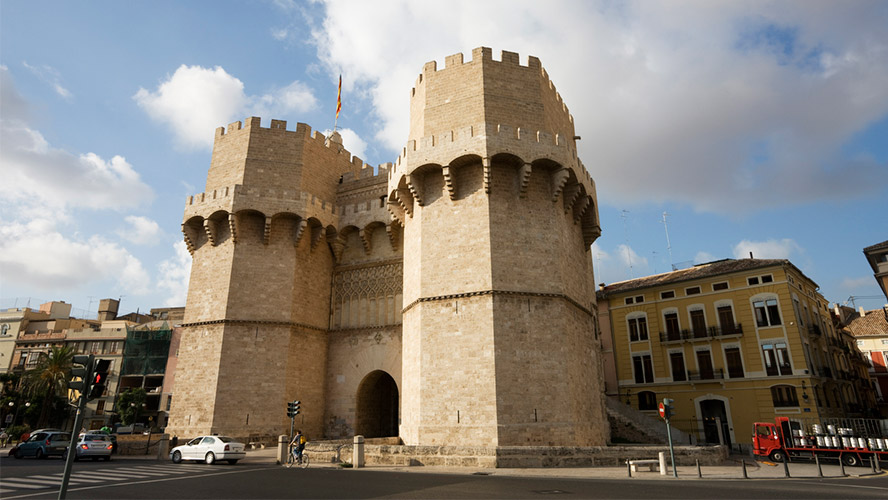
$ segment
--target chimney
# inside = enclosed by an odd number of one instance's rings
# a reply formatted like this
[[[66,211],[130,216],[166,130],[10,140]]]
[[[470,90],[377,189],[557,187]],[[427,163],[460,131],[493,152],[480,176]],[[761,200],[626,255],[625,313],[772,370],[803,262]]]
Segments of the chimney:
[[[859,306],[859,313],[860,317],[864,317],[866,314],[865,310],[864,310],[863,306]]]
[[[119,300],[113,299],[103,299],[99,301],[98,320],[103,321],[113,320],[117,318],[119,306]]]
[[[751,250],[749,253],[749,258],[751,259],[755,258],[753,257],[753,253]]]
[[[604,283],[599,283],[599,290],[602,291],[605,289],[606,284]],[[888,305],[886,305],[886,311],[888,311]]]

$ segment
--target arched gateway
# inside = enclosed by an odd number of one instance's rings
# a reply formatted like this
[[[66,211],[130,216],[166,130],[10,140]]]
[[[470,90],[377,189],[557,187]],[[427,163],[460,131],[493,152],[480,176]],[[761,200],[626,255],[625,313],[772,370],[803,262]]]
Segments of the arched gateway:
[[[394,379],[384,371],[377,370],[370,373],[363,379],[358,388],[357,396],[356,423],[355,428],[356,434],[369,438],[398,436],[399,410],[399,400],[398,389]]]

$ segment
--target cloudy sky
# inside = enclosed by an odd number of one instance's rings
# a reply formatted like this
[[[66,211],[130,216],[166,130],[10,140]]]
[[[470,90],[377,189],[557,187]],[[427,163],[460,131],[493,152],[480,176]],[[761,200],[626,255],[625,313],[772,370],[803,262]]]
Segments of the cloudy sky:
[[[860,250],[888,237],[888,2],[553,1],[377,1],[58,2],[11,0],[0,3],[0,178],[0,308],[64,299],[79,310],[95,310],[100,297],[122,297],[122,312],[184,304],[190,264],[179,230],[186,196],[203,192],[215,128],[251,116],[288,120],[291,131],[298,120],[322,131],[332,128],[338,75],[343,77],[343,110],[339,119],[347,149],[373,165],[393,161],[408,136],[408,92],[425,63],[480,47],[507,50],[539,57],[575,118],[581,157],[598,185],[603,234],[593,247],[597,282],[613,282],[722,258],[788,258],[819,284],[827,300],[876,308],[885,302],[878,288]]]

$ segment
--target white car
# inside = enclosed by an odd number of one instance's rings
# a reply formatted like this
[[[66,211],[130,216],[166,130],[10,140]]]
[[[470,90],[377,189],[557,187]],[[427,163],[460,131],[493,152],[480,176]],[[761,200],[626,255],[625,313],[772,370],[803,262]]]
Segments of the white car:
[[[193,460],[202,461],[208,464],[212,464],[219,460],[225,460],[230,464],[236,464],[238,460],[245,458],[245,444],[235,441],[230,437],[214,435],[212,436],[200,436],[189,441],[184,445],[173,448],[170,453],[170,459],[175,463],[179,463],[184,460]]]

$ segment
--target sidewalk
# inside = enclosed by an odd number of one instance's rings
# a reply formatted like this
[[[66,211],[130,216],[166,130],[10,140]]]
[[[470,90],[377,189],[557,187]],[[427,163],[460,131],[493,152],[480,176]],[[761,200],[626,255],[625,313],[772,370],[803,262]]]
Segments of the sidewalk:
[[[358,471],[389,471],[465,475],[484,475],[514,477],[535,477],[646,480],[674,480],[670,469],[667,475],[662,475],[658,472],[641,471],[632,473],[632,479],[628,478],[627,467],[538,468],[498,468],[494,469],[463,467],[429,466],[417,466],[411,467],[383,465],[369,465],[361,469],[348,469]],[[783,479],[785,475],[783,463],[757,462],[750,458],[746,458],[747,475],[750,480]],[[743,472],[740,458],[732,458],[723,465],[715,466],[701,466],[703,479],[743,479]],[[819,478],[816,463],[803,461],[788,464],[791,478]],[[273,447],[260,450],[248,450],[243,463],[255,464],[259,463],[272,464],[276,463],[276,451]],[[848,478],[874,477],[871,467],[844,467]],[[699,480],[696,466],[678,466],[678,480]],[[821,463],[824,478],[841,478],[841,467],[834,463]],[[310,468],[340,468],[338,464],[312,462]]]

